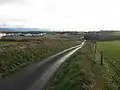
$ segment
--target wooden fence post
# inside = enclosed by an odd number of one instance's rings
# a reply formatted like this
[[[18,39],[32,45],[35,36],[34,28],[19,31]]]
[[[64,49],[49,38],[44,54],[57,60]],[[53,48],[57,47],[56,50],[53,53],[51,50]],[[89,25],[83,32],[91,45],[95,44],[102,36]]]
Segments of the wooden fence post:
[[[97,43],[95,43],[95,54],[97,51]]]
[[[101,49],[101,65],[103,65],[103,51]]]

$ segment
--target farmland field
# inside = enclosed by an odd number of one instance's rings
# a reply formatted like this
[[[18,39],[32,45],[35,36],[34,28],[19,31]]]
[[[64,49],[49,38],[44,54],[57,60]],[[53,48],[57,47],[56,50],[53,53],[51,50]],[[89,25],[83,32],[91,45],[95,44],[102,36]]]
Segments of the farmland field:
[[[32,41],[37,40],[43,36],[5,36],[0,39],[3,41],[20,41],[18,42],[23,41]]]
[[[98,48],[103,50],[105,55],[105,59],[108,60],[113,60],[111,59],[118,60],[120,59],[120,41],[110,41],[108,42],[99,42],[98,44]]]
[[[3,44],[15,44],[19,42],[7,41],[0,41],[0,45]]]
[[[104,67],[106,67],[103,69],[106,69],[106,72],[103,72],[104,75],[105,73],[106,79],[108,82],[114,89],[109,89],[112,90],[118,90],[119,87],[120,89],[120,41],[110,41],[108,42],[99,42],[98,45],[98,50],[103,50],[104,60],[104,65],[105,63]]]

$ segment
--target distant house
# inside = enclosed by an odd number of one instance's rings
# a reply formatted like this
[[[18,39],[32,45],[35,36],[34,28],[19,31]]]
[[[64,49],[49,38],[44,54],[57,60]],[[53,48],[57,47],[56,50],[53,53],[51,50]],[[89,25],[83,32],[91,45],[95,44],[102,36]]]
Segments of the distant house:
[[[28,33],[26,34],[23,35],[25,36],[32,36],[32,34]]]
[[[47,34],[45,33],[37,33],[35,34],[31,33],[22,34],[25,36],[43,36]]]
[[[0,32],[0,39],[4,36],[6,36],[6,33]]]
[[[9,33],[7,34],[5,35],[7,36],[14,36],[14,33]]]

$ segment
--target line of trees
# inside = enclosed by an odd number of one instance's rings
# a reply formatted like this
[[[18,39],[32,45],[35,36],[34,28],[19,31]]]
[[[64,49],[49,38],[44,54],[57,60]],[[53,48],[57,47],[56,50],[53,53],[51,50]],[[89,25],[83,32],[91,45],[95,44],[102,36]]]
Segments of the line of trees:
[[[86,40],[90,40],[103,41],[107,41],[120,40],[120,35],[110,35],[104,34],[100,35],[96,34],[85,34],[84,37]]]

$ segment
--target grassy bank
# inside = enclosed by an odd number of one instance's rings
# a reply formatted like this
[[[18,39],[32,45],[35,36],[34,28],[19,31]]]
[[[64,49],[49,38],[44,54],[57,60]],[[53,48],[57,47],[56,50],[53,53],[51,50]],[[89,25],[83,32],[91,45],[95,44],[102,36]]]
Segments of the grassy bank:
[[[80,42],[68,40],[56,38],[41,38],[37,41],[35,41],[23,43],[12,44],[3,46],[1,46],[0,51],[0,78],[2,78],[10,75],[21,68],[26,66],[30,64],[35,62],[39,62],[41,60],[63,50],[72,46],[80,44]]]

